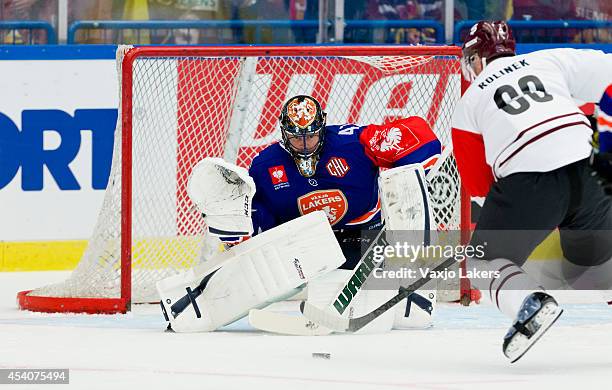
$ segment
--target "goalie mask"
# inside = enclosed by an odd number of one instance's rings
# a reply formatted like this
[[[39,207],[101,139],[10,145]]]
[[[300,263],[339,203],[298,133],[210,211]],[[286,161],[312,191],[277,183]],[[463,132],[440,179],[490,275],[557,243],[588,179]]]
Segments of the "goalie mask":
[[[296,164],[301,175],[305,177],[310,177],[315,174],[317,165],[324,142],[326,118],[326,114],[317,100],[310,96],[304,95],[299,95],[293,97],[286,102],[282,108],[280,118],[279,116],[282,139],[282,145],[292,156]]]
[[[481,71],[485,69],[486,65],[496,58],[515,55],[515,41],[511,30],[505,21],[481,21],[472,26],[465,39],[462,49],[462,56],[461,65],[464,78],[470,82],[474,80]],[[474,68],[480,68],[478,71]],[[480,65],[476,63],[480,61]]]

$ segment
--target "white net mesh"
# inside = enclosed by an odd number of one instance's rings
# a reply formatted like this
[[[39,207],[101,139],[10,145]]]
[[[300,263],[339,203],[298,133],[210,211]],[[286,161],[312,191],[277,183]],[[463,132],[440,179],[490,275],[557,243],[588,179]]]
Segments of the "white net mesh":
[[[182,57],[153,56],[136,58],[131,72],[133,77],[132,100],[132,302],[156,301],[155,282],[201,261],[215,245],[207,244],[202,220],[186,196],[186,183],[193,165],[206,156],[217,156],[246,167],[260,150],[279,139],[278,116],[285,99],[297,94],[309,94],[318,99],[328,114],[328,124],[380,124],[396,118],[417,115],[426,119],[446,147],[450,146],[450,121],[454,106],[460,96],[460,65],[457,57],[428,55],[387,56],[361,56],[356,48],[354,57],[335,56],[332,47],[328,56],[275,56],[273,49],[266,57],[214,56],[193,55]],[[116,131],[112,173],[96,227],[82,260],[66,282],[34,290],[30,295],[60,297],[120,297],[121,258],[120,254],[121,186],[121,114]],[[460,220],[459,178],[452,157],[431,182],[431,191],[438,225],[442,229],[458,229]]]

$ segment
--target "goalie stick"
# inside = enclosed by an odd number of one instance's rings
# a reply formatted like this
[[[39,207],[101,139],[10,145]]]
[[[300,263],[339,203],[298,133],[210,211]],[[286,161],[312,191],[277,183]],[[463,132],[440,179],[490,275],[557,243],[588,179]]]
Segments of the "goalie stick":
[[[296,316],[259,309],[252,309],[249,313],[249,321],[252,326],[258,329],[270,332],[291,335],[327,335],[333,332],[331,329],[314,322],[303,316]],[[388,244],[385,237],[386,229],[383,227],[377,234],[375,238],[362,256],[351,276],[334,297],[334,301],[330,306],[334,308],[339,314],[343,313],[350,303],[357,295],[360,290],[362,285],[369,276],[373,269],[382,266],[383,262],[376,263],[373,258],[375,246]]]
[[[269,332],[290,335],[326,335],[330,334],[334,331],[321,324],[318,324],[303,316],[298,316],[275,312],[263,309],[252,309],[249,313],[249,323],[257,329]],[[335,296],[334,302],[330,305],[330,309],[339,310],[333,306],[344,291],[351,293],[351,299],[354,299],[360,289],[362,282],[356,290],[352,292],[349,290],[354,284],[355,280],[359,281],[359,274],[363,275],[364,261],[369,256],[371,257],[374,245],[386,245],[386,241],[383,243],[378,241],[381,237],[384,239],[385,226],[384,226],[363,255],[351,276]],[[432,180],[438,173],[443,165],[450,156],[452,152],[452,147],[445,147],[437,161],[426,174],[427,181]],[[367,273],[366,278],[373,269],[372,267]],[[338,312],[342,314],[343,310]]]
[[[249,312],[249,323],[257,329],[269,332],[287,335],[306,336],[313,336],[328,335],[332,333],[332,330],[309,320],[301,314],[291,315],[283,313],[260,309],[251,309]]]
[[[361,329],[397,304],[420,288],[432,279],[431,275],[443,270],[457,262],[452,256],[444,261],[432,270],[427,273],[427,276],[423,277],[406,287],[400,287],[398,294],[393,297],[374,310],[362,316],[350,319],[342,317],[323,309],[321,309],[305,301],[300,304],[300,311],[310,320],[338,332],[355,332]]]

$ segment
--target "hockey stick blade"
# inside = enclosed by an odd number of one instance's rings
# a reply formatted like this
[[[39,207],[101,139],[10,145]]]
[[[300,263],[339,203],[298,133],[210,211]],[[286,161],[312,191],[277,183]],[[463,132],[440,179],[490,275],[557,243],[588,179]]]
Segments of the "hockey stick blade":
[[[397,304],[431,280],[431,275],[438,271],[442,271],[458,261],[451,257],[444,261],[427,274],[427,276],[423,277],[406,287],[400,287],[398,294],[393,297],[374,310],[362,316],[350,319],[341,317],[330,312],[321,309],[306,302],[300,303],[300,309],[306,318],[338,332],[355,332],[361,329]]]
[[[331,334],[332,330],[312,321],[301,315],[292,315],[265,310],[251,309],[249,313],[249,322],[254,328],[265,331],[275,333],[287,335],[308,336],[318,336]]]
[[[349,318],[342,317],[331,312],[319,308],[305,301],[300,303],[300,310],[308,320],[312,321],[332,330],[338,332],[346,332],[349,328]]]

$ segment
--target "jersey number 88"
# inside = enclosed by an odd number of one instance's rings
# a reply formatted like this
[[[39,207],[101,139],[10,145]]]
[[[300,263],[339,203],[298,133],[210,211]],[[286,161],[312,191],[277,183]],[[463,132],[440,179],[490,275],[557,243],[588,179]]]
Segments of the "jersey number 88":
[[[494,98],[496,104],[499,108],[512,115],[518,115],[529,109],[530,105],[529,101],[523,96],[519,97],[519,94],[514,87],[507,85],[502,85],[495,91]],[[548,94],[539,78],[533,75],[528,75],[518,79],[518,86],[525,96],[529,96],[534,102],[547,102],[553,99],[552,95]],[[513,103],[519,104],[517,106]],[[533,86],[533,89],[529,86]]]

